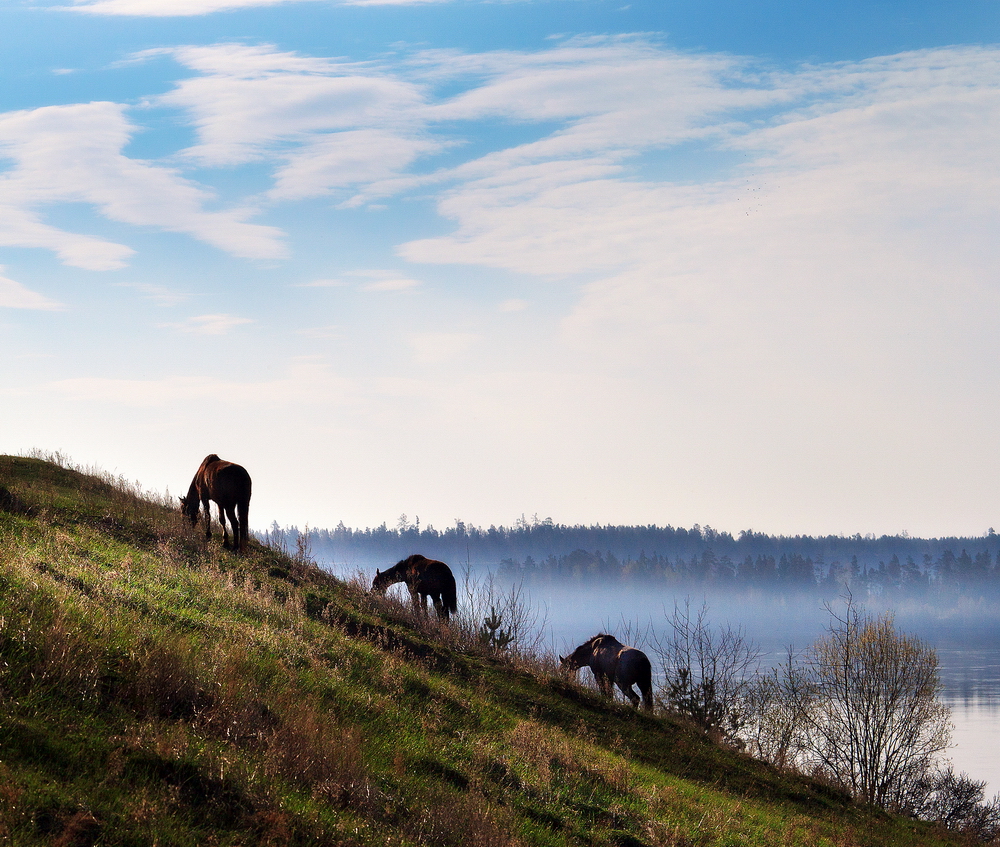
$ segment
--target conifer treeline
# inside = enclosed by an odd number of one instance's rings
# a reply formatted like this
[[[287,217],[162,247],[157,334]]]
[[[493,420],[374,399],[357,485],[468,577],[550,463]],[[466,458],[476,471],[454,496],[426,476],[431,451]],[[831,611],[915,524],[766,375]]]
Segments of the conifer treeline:
[[[707,527],[563,525],[548,519],[519,519],[513,527],[476,527],[459,520],[444,531],[410,522],[404,514],[395,527],[349,528],[341,522],[334,530],[273,526],[268,536],[292,548],[305,541],[317,561],[345,569],[384,567],[414,552],[477,570],[489,569],[528,581],[607,579],[794,587],[799,588],[850,585],[873,591],[920,591],[932,586],[1000,587],[1000,538],[991,528],[985,536],[924,539],[904,535],[886,536],[775,536],[747,530],[736,536]]]

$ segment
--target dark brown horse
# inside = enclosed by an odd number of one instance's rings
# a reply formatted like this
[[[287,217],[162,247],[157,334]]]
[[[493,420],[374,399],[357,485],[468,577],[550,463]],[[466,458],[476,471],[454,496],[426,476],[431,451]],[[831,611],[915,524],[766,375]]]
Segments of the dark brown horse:
[[[191,521],[192,526],[196,525],[199,514],[199,505],[203,505],[205,514],[206,540],[211,539],[211,521],[209,501],[217,502],[224,537],[223,548],[231,549],[226,524],[227,515],[233,530],[232,549],[240,553],[244,550],[248,535],[248,512],[251,495],[251,478],[243,466],[222,460],[214,453],[205,458],[195,475],[186,496],[180,497],[182,513]]]
[[[559,657],[561,665],[574,672],[584,666],[589,666],[602,693],[610,698],[613,694],[613,683],[617,685],[635,708],[639,706],[640,698],[632,689],[633,684],[638,686],[645,709],[651,712],[653,708],[651,663],[645,653],[633,647],[623,645],[613,636],[603,633],[593,637],[577,648],[567,658]]]
[[[378,571],[373,581],[372,589],[383,594],[391,584],[404,582],[409,590],[412,602],[422,610],[426,611],[426,601],[429,596],[439,617],[448,619],[451,613],[457,612],[457,594],[455,578],[449,566],[441,561],[430,560],[419,554],[413,554],[385,571]]]

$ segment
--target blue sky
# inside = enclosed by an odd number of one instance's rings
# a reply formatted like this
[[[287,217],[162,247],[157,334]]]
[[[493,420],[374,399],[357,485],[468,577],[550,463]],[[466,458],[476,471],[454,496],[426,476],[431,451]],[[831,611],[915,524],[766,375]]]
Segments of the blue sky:
[[[980,533],[997,524],[998,206],[1000,202],[1000,16],[996,3],[682,3],[575,0],[376,2],[196,0],[90,0],[64,3],[0,3],[0,405],[0,450],[57,450],[160,490],[181,491],[207,452],[244,463],[255,479],[253,524],[393,524],[401,513],[431,523],[511,523],[524,512],[565,522],[665,523],[775,532]]]

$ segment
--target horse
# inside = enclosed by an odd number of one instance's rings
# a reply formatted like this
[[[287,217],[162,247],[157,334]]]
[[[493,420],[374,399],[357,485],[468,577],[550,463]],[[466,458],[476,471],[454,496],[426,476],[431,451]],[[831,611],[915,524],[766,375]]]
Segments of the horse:
[[[390,585],[401,582],[405,583],[414,605],[425,611],[427,598],[431,598],[438,616],[447,620],[451,613],[457,612],[457,592],[455,578],[449,566],[443,562],[429,559],[418,553],[400,561],[394,566],[384,571],[377,571],[371,589],[384,594]]]
[[[219,518],[224,534],[223,547],[240,553],[244,550],[248,535],[248,512],[251,495],[251,479],[247,471],[240,465],[222,460],[215,454],[210,454],[202,462],[192,481],[187,495],[180,498],[182,512],[195,527],[198,519],[200,503],[204,507],[206,528],[206,540],[211,540],[211,519],[209,505],[210,500],[217,503],[219,511]],[[233,542],[230,546],[226,524],[227,514],[233,529]]]
[[[600,690],[607,697],[613,697],[613,683],[617,685],[634,707],[638,708],[641,699],[632,689],[633,684],[637,685],[642,697],[643,706],[648,711],[653,711],[652,686],[652,670],[649,658],[639,649],[621,644],[613,635],[600,633],[578,647],[567,657],[559,657],[561,666],[574,672],[585,666],[590,666]]]

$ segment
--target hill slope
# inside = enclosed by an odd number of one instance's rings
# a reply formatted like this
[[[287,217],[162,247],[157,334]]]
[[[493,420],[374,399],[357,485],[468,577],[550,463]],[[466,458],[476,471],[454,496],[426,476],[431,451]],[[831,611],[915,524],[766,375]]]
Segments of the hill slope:
[[[509,845],[930,845],[954,843],[923,825],[857,807],[841,794],[727,751],[680,725],[609,703],[535,665],[491,654],[460,626],[440,626],[281,552],[253,544],[249,555],[235,558],[183,524],[177,511],[113,479],[90,475],[37,459],[0,456],[0,606],[0,843],[83,845]]]

